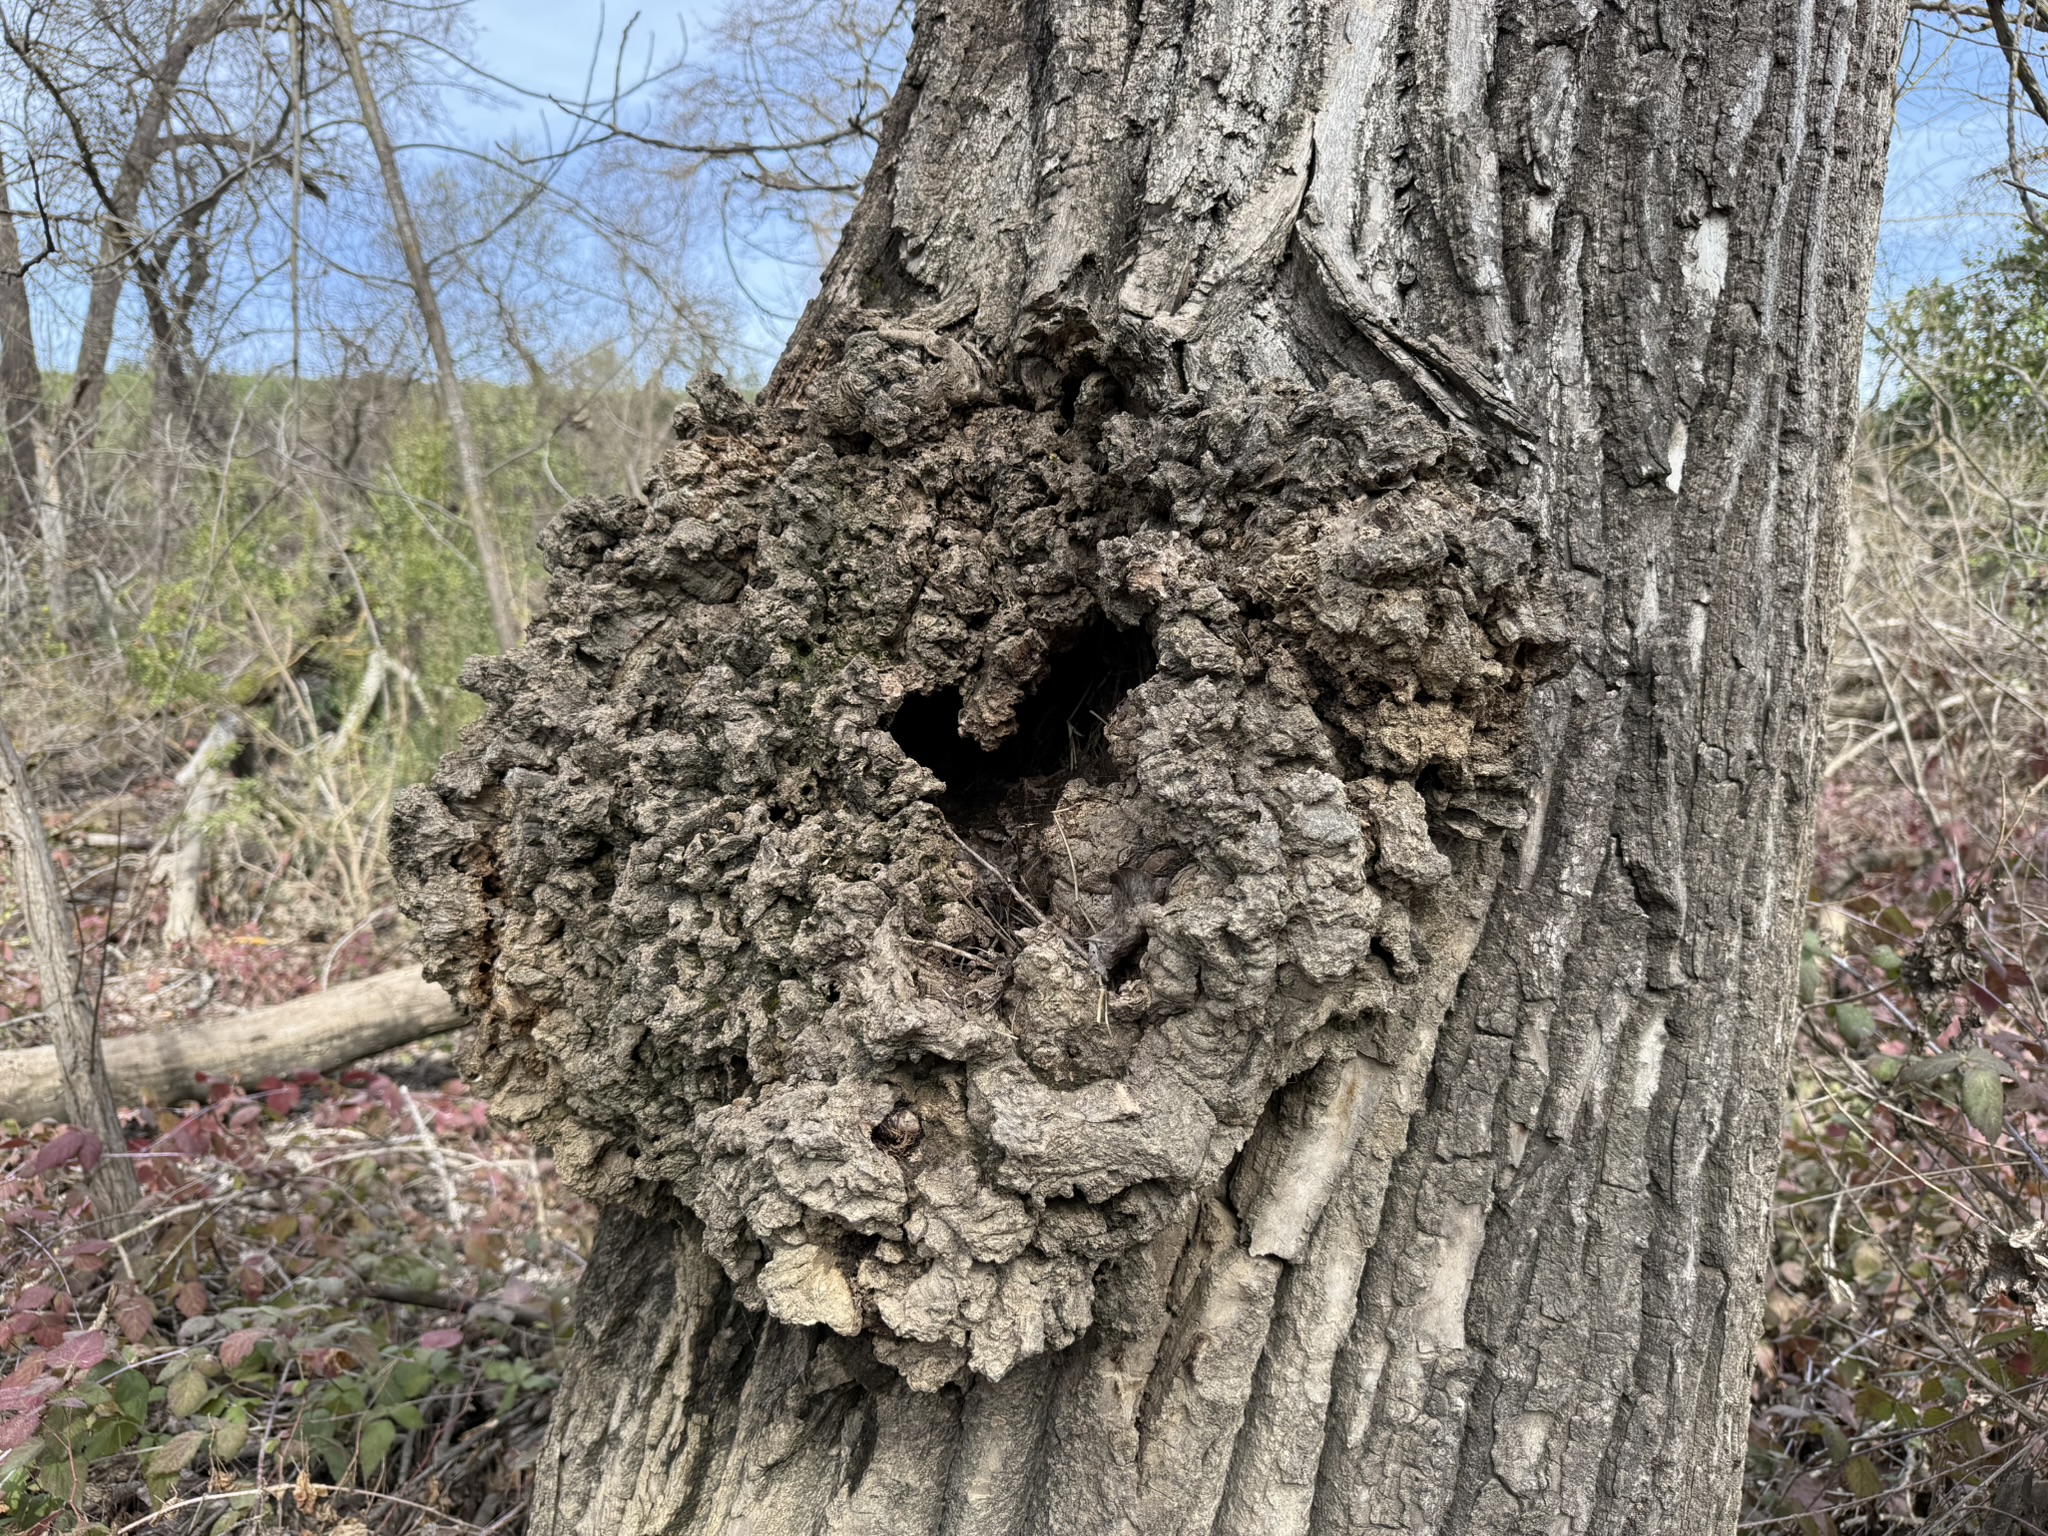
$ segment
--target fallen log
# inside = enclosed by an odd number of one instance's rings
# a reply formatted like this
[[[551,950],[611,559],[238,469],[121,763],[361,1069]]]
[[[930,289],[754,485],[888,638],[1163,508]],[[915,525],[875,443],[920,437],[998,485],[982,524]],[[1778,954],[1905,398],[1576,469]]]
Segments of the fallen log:
[[[103,1040],[102,1049],[114,1095],[120,1104],[169,1103],[204,1097],[197,1073],[249,1082],[302,1069],[325,1071],[455,1028],[460,1022],[454,1003],[440,987],[425,980],[415,967],[335,986],[282,1004],[179,1029]],[[26,1123],[67,1114],[68,1103],[53,1046],[0,1051],[0,1118]]]

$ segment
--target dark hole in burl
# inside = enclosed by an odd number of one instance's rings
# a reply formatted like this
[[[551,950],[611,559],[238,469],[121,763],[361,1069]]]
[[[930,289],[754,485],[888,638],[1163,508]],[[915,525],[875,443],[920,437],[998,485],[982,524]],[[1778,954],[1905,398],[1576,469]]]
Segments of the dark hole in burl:
[[[1114,992],[1140,976],[1148,937],[1141,929],[1135,943],[1109,965],[1105,983]]]
[[[917,1147],[922,1137],[921,1121],[913,1109],[906,1105],[899,1105],[871,1130],[871,1139],[880,1148],[895,1155],[906,1155]]]
[[[1088,758],[1100,750],[1104,722],[1126,694],[1153,674],[1157,660],[1149,637],[1142,628],[1122,629],[1099,617],[1051,657],[1046,677],[1018,709],[1016,729],[993,750],[985,750],[958,730],[961,694],[956,686],[905,698],[891,723],[890,733],[905,752],[930,770],[947,787],[940,804],[951,813],[970,812],[989,805],[1020,781],[1085,770]]]

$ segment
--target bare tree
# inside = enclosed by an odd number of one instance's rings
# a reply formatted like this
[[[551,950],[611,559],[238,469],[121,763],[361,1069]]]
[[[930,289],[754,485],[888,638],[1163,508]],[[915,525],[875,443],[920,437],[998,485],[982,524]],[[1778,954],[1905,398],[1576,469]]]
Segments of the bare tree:
[[[609,89],[583,99],[547,98],[579,131],[549,158],[593,158],[592,195],[612,206],[662,202],[695,215],[700,205],[718,230],[721,256],[735,285],[759,312],[784,321],[782,288],[805,288],[830,254],[872,157],[893,84],[902,72],[910,9],[907,0],[777,0],[727,9],[708,30],[701,47],[630,79],[624,67],[632,26],[620,33]]]
[[[15,461],[30,480],[41,523],[48,603],[60,621],[68,610],[73,515],[68,505],[86,491],[84,460],[97,435],[123,293],[138,275],[159,338],[175,351],[183,318],[207,286],[206,219],[233,187],[285,162],[287,116],[275,101],[276,73],[259,65],[242,70],[233,92],[226,71],[191,79],[194,64],[231,36],[250,35],[260,60],[271,7],[246,0],[155,0],[115,7],[32,0],[0,7],[0,39],[23,74],[28,119],[15,125],[16,137],[41,159],[28,169],[37,182],[65,182],[78,201],[60,223],[98,232],[89,255],[79,252],[74,263],[85,291],[69,394],[54,416],[18,393],[8,423]],[[0,237],[0,302],[16,357],[10,375],[19,391],[43,370],[28,329],[16,190],[24,179],[18,168],[10,184],[9,227]],[[182,247],[189,259],[182,293],[165,287],[171,254]],[[46,222],[38,258],[55,254]]]
[[[386,133],[375,87],[365,67],[346,0],[327,0],[335,41],[345,61],[356,92],[362,119],[375,155],[389,205],[392,228],[403,255],[411,290],[435,363],[441,401],[454,442],[465,505],[490,606],[493,626],[502,649],[518,645],[521,629],[506,562],[490,504],[481,458],[462,395],[462,385],[393,147]]]

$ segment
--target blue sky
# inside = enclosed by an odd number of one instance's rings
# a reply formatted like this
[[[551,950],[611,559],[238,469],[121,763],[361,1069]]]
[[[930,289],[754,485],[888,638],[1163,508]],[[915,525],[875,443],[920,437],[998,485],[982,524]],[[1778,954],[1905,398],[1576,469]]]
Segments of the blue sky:
[[[1971,41],[1940,46],[1924,38],[1910,39],[1902,73],[1910,87],[1899,102],[1874,295],[1879,302],[1929,278],[1956,276],[1978,250],[2002,242],[2011,228],[2011,197],[1982,176],[2003,155],[2002,76],[1994,51]],[[535,89],[580,94],[600,27],[613,35],[633,10],[590,0],[474,0],[477,53],[485,68]],[[661,53],[717,14],[717,5],[694,0],[686,5],[642,12],[636,31],[654,30]],[[463,108],[458,123],[483,137],[540,121],[533,105],[494,108],[478,102]],[[779,325],[764,321],[763,330],[779,332]]]
[[[556,93],[568,98],[581,97],[600,34],[606,39],[602,66],[608,75],[612,55],[611,46],[622,26],[636,15],[636,7],[588,0],[473,0],[470,11],[476,31],[474,53],[483,67],[530,90]],[[653,36],[657,56],[672,55],[688,31],[698,30],[719,13],[719,6],[695,0],[691,3],[639,9],[634,31],[636,40]],[[543,109],[532,103],[511,103],[495,108],[479,100],[458,114],[458,123],[484,137],[540,123]]]
[[[1879,304],[1930,278],[1958,276],[1973,255],[2010,238],[2012,197],[1983,174],[2004,155],[2003,72],[1993,49],[1969,41],[1939,46],[1923,35],[1909,43],[1903,74],[1912,85],[1900,102],[1873,295]],[[687,37],[704,35],[723,7],[723,0],[687,0],[636,13],[630,6],[590,0],[471,0],[472,54],[485,71],[532,91],[581,98],[602,38],[599,77],[608,83],[620,28],[633,18],[635,39],[627,74],[650,58],[673,60]],[[482,81],[444,98],[448,121],[439,131],[477,144],[519,135],[530,143],[562,130],[562,118],[543,103],[501,91],[493,101]],[[751,314],[743,320],[744,348],[754,356],[730,360],[739,372],[760,371],[771,360],[816,279],[807,273],[769,265],[764,257],[742,274],[751,288],[777,295],[778,314]],[[55,296],[43,324],[51,357],[67,357],[74,305]]]
[[[1927,32],[1910,33],[1901,76],[1907,88],[1900,101],[1893,137],[1875,288],[1878,300],[1931,278],[1955,276],[1985,246],[2003,244],[2012,231],[2013,196],[1987,174],[2006,154],[2003,65],[1991,47],[1970,40],[1944,41]]]

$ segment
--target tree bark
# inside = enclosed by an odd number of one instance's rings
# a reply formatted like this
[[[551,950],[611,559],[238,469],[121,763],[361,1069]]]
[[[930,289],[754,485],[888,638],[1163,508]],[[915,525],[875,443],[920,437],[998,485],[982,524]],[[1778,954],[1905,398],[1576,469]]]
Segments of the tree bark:
[[[1902,13],[1896,0],[1598,6],[1530,0],[1160,6],[932,0],[859,209],[759,407],[707,382],[641,502],[579,503],[549,530],[550,598],[525,651],[474,667],[488,713],[397,821],[393,847],[434,973],[476,1019],[471,1073],[607,1207],[530,1520],[536,1533],[1697,1532],[1735,1519],[1841,529],[1840,505]]]
[[[70,908],[30,793],[25,770],[4,725],[0,722],[0,842],[7,843],[16,896],[20,902],[39,977],[42,1001],[73,1122],[99,1139],[104,1153],[87,1175],[96,1217],[105,1222],[128,1214],[140,1201],[140,1189],[100,1051],[97,1013],[85,997]]]
[[[510,650],[519,645],[521,632],[509,571],[490,504],[478,446],[468,415],[438,300],[400,172],[345,0],[327,0],[335,40],[355,88],[363,120],[384,182],[394,233],[402,252],[415,301],[435,361],[440,395],[454,443],[465,508],[475,539],[495,634],[501,649]]]
[[[37,494],[36,462],[30,439],[31,428],[41,425],[42,387],[23,258],[20,247],[6,165],[0,161],[0,405],[10,458],[7,484],[0,504],[8,507],[18,525],[33,524]]]

